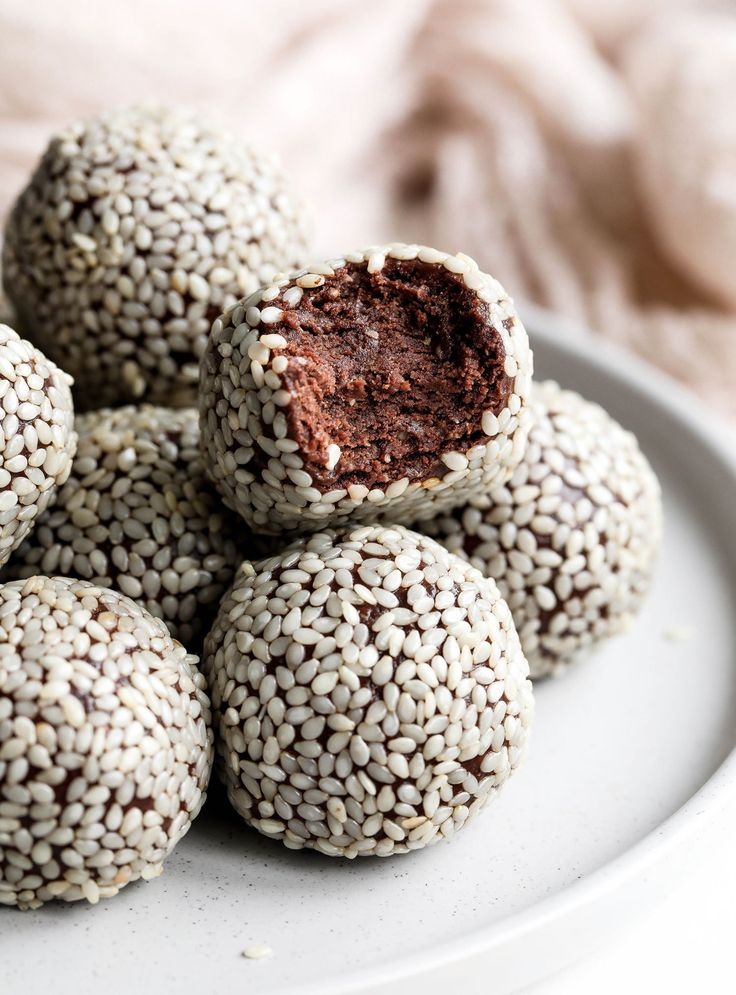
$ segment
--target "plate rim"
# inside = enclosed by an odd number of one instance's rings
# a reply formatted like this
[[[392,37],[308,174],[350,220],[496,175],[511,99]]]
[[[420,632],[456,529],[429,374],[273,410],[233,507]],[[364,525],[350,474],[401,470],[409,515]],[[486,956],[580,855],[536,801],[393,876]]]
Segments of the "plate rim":
[[[553,894],[489,926],[483,926],[417,954],[410,954],[383,966],[365,968],[309,985],[278,987],[273,995],[345,995],[373,991],[374,987],[406,980],[476,957],[491,954],[596,901],[605,899],[666,859],[703,832],[731,805],[736,806],[736,745],[704,783],[679,808],[621,854]],[[584,360],[597,370],[625,381],[671,415],[681,425],[684,411],[700,410],[702,402],[693,392],[645,360],[578,323],[529,302],[520,302],[518,310],[534,344],[534,339],[542,340],[558,351]],[[717,411],[709,410],[707,419],[693,419],[687,429],[736,483],[736,446],[729,441],[728,425]]]

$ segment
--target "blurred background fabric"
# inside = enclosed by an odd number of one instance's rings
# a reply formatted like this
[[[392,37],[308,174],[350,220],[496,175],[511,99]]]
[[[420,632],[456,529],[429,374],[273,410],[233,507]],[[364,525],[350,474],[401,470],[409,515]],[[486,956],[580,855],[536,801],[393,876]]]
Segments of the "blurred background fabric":
[[[669,0],[330,0],[253,2],[232,0],[127,0],[123,5],[87,0],[0,0],[0,218],[7,212],[54,129],[101,108],[149,99],[198,107],[232,125],[255,145],[279,152],[295,183],[315,207],[315,258],[384,240],[421,241],[472,255],[518,299],[540,303],[629,347],[686,383],[722,411],[736,417],[736,150],[736,18],[730,5]]]

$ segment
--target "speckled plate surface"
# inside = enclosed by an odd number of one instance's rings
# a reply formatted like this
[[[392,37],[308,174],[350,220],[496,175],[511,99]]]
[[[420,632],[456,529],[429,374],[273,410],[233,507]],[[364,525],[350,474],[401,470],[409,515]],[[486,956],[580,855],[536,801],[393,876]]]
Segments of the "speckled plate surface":
[[[665,547],[654,590],[634,629],[564,678],[539,685],[536,727],[528,763],[489,810],[451,844],[384,861],[341,862],[309,853],[293,853],[242,828],[216,793],[157,881],[133,885],[97,908],[60,904],[32,912],[0,911],[0,992],[4,995],[73,995],[99,987],[105,994],[233,992],[336,995],[351,993],[440,993],[459,985],[500,995],[546,974],[582,953],[679,875],[684,862],[703,844],[703,831],[736,797],[736,622],[736,535],[733,528],[736,463],[691,397],[654,372],[596,341],[570,333],[542,314],[525,309],[540,377],[552,376],[601,403],[636,433],[662,480],[666,505]],[[258,961],[244,959],[242,950],[255,943],[270,945],[274,956]]]

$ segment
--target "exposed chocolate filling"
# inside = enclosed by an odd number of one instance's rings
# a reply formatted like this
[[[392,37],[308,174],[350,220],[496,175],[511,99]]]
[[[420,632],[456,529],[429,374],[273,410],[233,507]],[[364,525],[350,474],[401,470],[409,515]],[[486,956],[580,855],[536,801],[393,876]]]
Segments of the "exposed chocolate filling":
[[[381,271],[371,274],[364,264],[349,264],[317,290],[305,294],[298,307],[286,311],[279,330],[289,341],[284,353],[292,358],[282,378],[293,398],[287,412],[290,436],[298,443],[305,469],[322,492],[356,483],[379,486],[404,477],[424,479],[442,475],[448,470],[438,457],[450,450],[463,452],[484,440],[480,422],[484,410],[501,411],[513,386],[503,369],[505,353],[501,337],[491,325],[488,308],[458,277],[441,266],[389,259]],[[340,446],[340,461],[330,470],[330,445]]]

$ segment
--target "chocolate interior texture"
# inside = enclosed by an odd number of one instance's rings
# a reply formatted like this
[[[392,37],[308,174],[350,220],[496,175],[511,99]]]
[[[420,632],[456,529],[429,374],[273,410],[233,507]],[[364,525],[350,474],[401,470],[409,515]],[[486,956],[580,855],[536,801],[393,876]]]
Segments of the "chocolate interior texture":
[[[288,341],[285,354],[294,358],[282,378],[293,399],[287,411],[291,437],[298,443],[305,468],[322,491],[354,484],[381,485],[404,477],[424,479],[442,475],[448,470],[438,457],[450,450],[464,452],[484,439],[480,426],[484,410],[501,411],[513,385],[502,369],[505,353],[500,335],[490,324],[488,308],[456,275],[439,266],[413,261],[388,260],[380,272],[369,273],[365,264],[349,264],[317,290],[305,294],[299,306],[286,312],[282,329]],[[330,444],[340,446],[342,456],[333,470],[328,470]]]

